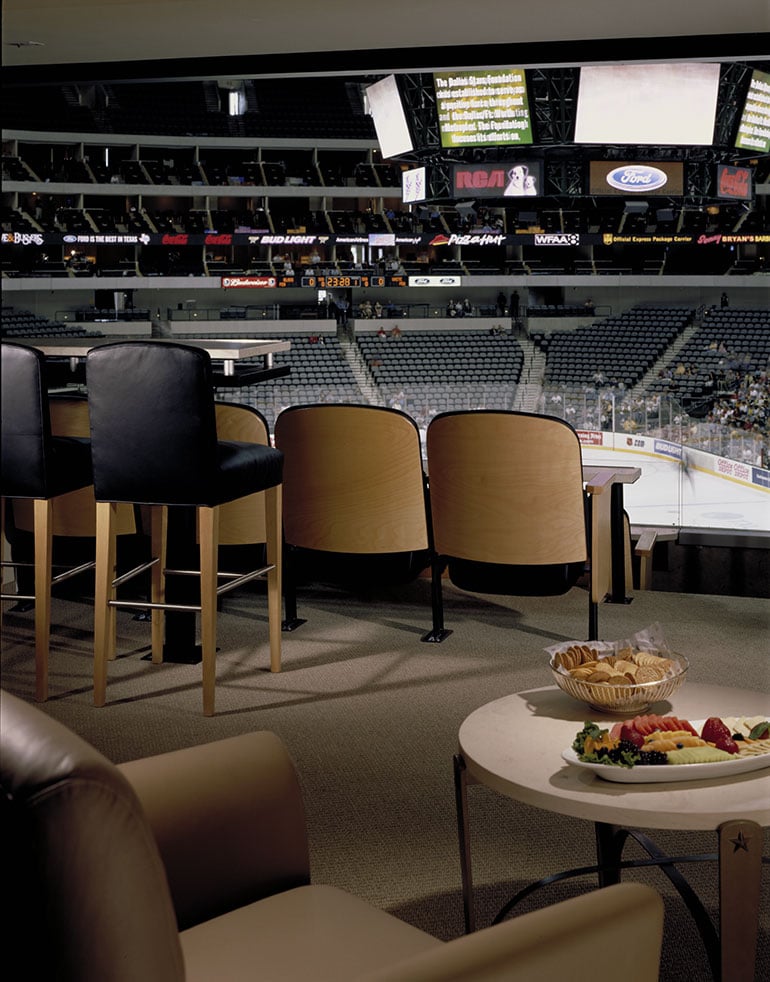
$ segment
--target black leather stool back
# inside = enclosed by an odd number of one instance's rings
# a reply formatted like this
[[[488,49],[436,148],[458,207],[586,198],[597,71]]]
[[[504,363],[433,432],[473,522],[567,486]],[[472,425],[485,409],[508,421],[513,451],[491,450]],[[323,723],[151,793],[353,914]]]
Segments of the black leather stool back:
[[[46,382],[45,356],[38,350],[24,345],[3,342],[0,357],[2,369],[0,394],[2,413],[0,492],[3,497],[48,499],[91,484],[91,460],[88,440],[52,436]]]
[[[171,343],[143,342],[137,341],[104,346],[90,351],[87,361],[87,377],[96,499],[151,504],[216,504],[217,440],[210,358],[205,351]]]

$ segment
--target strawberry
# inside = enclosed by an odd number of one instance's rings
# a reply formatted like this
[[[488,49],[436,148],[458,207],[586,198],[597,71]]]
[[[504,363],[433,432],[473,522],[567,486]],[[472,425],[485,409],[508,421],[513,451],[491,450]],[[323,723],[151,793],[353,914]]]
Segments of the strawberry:
[[[732,754],[738,753],[740,748],[732,738],[730,731],[721,719],[716,717],[710,717],[704,724],[701,734],[701,738],[707,742],[713,744],[719,749]]]
[[[642,747],[644,744],[644,738],[632,725],[624,724],[621,725],[619,737],[621,741],[625,740],[633,744],[637,747]]]

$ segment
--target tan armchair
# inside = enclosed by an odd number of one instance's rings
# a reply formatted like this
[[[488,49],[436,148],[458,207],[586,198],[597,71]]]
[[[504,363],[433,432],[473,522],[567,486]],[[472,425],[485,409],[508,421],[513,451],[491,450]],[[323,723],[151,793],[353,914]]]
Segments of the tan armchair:
[[[273,733],[256,732],[117,766],[42,711],[4,692],[0,696],[2,848],[6,900],[14,899],[3,922],[5,951],[24,958],[24,977],[73,982],[235,982],[246,980],[425,982],[429,980],[592,979],[602,963],[626,982],[652,982],[658,978],[663,902],[650,887],[630,883],[599,890],[445,944],[334,887],[311,885],[304,814],[297,774],[282,743]],[[605,929],[609,919],[624,926],[616,932]]]

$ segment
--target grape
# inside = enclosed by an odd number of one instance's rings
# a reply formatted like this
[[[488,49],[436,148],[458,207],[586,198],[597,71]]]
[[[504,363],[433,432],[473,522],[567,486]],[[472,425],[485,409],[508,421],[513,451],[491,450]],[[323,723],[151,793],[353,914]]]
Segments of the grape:
[[[634,743],[628,740],[621,739],[617,746],[608,751],[607,758],[614,763],[626,766],[632,766],[637,763],[640,755],[638,750]]]
[[[657,751],[653,750],[642,753],[639,756],[638,765],[663,765],[668,763],[666,752]]]

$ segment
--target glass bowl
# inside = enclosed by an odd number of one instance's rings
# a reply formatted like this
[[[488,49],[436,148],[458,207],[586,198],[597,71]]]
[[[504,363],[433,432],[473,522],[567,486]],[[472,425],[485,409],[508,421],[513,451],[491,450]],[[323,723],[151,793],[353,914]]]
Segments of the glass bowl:
[[[638,683],[630,682],[626,685],[611,685],[606,682],[592,683],[574,677],[559,670],[551,661],[550,666],[555,683],[569,695],[577,700],[602,713],[629,717],[646,712],[653,704],[670,698],[684,682],[689,665],[688,661],[683,655],[671,654],[666,657],[679,664],[679,670],[673,675],[657,681]]]

